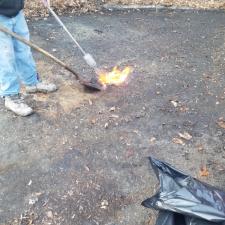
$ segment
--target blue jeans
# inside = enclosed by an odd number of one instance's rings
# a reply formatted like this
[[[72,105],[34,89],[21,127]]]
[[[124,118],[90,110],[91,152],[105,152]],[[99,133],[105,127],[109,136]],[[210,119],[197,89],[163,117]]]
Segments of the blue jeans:
[[[2,32],[0,32],[0,96],[8,96],[18,94],[20,90],[20,81],[28,86],[34,85],[38,83],[38,80],[36,66],[31,52],[31,48],[21,42]],[[24,17],[23,11],[21,11],[16,17],[10,18],[0,15],[0,24],[12,31],[18,34],[29,41],[29,32],[28,27],[26,21]]]

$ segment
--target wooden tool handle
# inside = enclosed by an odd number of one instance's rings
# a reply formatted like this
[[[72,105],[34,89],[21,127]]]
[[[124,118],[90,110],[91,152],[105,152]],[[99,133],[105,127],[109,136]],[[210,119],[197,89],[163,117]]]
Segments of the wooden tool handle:
[[[12,32],[6,28],[4,26],[0,25],[0,31],[5,33],[15,38],[25,44],[36,50],[46,56],[51,59],[64,68],[70,72],[74,75],[75,75],[76,79],[81,80],[79,75],[76,72],[63,62],[48,52],[41,48],[35,44],[25,39],[17,34],[13,32]]]

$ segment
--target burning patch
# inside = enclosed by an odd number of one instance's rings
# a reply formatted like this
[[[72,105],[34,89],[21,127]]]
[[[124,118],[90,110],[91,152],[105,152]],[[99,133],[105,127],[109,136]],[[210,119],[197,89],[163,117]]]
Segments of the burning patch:
[[[128,76],[132,73],[133,69],[130,67],[126,67],[122,70],[120,70],[116,65],[111,72],[101,71],[98,72],[99,78],[99,82],[105,87],[109,85],[113,85],[118,86],[122,84],[127,80]]]

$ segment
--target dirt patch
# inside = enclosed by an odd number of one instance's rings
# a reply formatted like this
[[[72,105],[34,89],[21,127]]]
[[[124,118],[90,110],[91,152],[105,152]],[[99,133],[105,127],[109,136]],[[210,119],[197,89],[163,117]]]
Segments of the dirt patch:
[[[84,91],[82,91],[83,87],[72,75],[70,79],[64,79],[64,75],[62,71],[57,71],[57,77],[61,80],[59,84],[58,82],[59,89],[57,92],[51,95],[42,94],[40,93],[32,96],[33,100],[34,100],[43,106],[39,109],[37,109],[38,112],[43,114],[48,117],[56,118],[63,114],[68,114],[72,111],[82,106],[83,104],[88,103],[89,105],[93,104],[92,102],[96,97],[95,95]],[[55,74],[54,68],[55,64],[49,64],[42,61],[44,60],[38,60],[37,63],[38,70],[41,75],[42,73],[42,79],[52,82],[57,83],[56,79],[54,78]]]

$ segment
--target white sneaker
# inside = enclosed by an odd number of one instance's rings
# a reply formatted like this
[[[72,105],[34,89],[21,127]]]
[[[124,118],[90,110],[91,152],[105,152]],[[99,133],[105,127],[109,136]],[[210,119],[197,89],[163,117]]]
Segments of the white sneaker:
[[[27,116],[32,114],[33,113],[33,109],[26,104],[24,103],[24,99],[19,95],[15,95],[13,96],[8,96],[4,97],[5,105],[6,108],[11,111],[20,116]]]
[[[56,85],[51,83],[46,83],[40,82],[35,85],[31,86],[26,86],[26,92],[32,94],[30,93],[35,93],[39,92],[44,93],[48,93],[55,92],[57,89]]]

